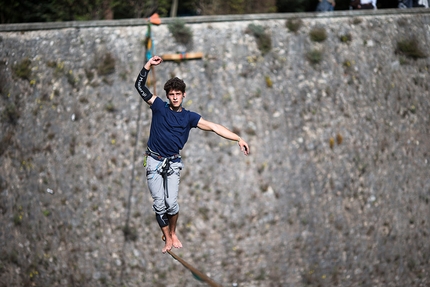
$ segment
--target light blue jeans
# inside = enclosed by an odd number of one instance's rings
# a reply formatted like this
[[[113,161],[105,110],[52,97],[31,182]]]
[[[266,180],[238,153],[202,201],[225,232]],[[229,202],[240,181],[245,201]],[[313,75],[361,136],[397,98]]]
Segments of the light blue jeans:
[[[170,162],[170,169],[171,173],[168,177],[167,184],[165,188],[162,175],[158,171],[162,162],[155,159],[150,156],[146,156],[146,171],[148,187],[153,200],[153,208],[154,212],[160,215],[166,214],[170,215],[174,215],[179,212],[179,205],[177,200],[178,196],[180,179],[180,171],[182,170],[183,166],[182,162]]]
[[[326,0],[322,0],[317,6],[316,12],[317,10],[317,12],[334,11],[334,9],[333,5]]]

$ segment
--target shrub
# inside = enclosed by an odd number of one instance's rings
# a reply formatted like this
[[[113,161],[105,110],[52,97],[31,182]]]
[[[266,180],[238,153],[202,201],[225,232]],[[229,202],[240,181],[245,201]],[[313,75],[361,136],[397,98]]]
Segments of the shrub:
[[[105,110],[108,112],[112,113],[116,111],[115,105],[110,101],[105,105]]]
[[[56,61],[55,61],[49,60],[51,61],[47,61],[47,63],[46,63],[48,67],[53,68],[55,68],[57,64]]]
[[[309,62],[313,65],[319,64],[322,60],[323,56],[323,52],[317,49],[313,49],[313,50],[307,52],[306,56]]]
[[[115,60],[112,56],[109,52],[105,54],[101,62],[98,66],[97,69],[99,75],[107,75],[112,74],[115,70]]]
[[[343,140],[343,138],[341,134],[339,132],[336,136],[336,142],[338,145],[342,144]]]
[[[14,103],[9,103],[3,111],[1,118],[3,120],[8,122],[12,124],[16,124],[17,123],[19,118],[20,118],[20,113],[18,109]]]
[[[85,74],[88,80],[89,81],[91,82],[94,78],[94,73],[89,69],[85,69]]]
[[[271,38],[265,31],[264,27],[260,26],[262,25],[249,24],[247,28],[246,32],[252,34],[255,38],[257,42],[257,46],[258,48],[262,53],[264,55],[270,51],[272,47]]]
[[[31,74],[31,61],[29,58],[25,58],[19,63],[14,66],[13,65],[13,70],[16,76],[17,76],[23,79],[30,80]]]
[[[67,74],[67,80],[69,84],[73,87],[75,87],[75,86],[77,82],[77,80],[74,75],[72,70],[68,70],[70,71]]]
[[[397,54],[401,54],[405,56],[417,60],[415,59],[422,58],[426,58],[427,56],[424,51],[420,48],[417,38],[413,37],[413,38],[401,40],[397,42],[396,52]]]
[[[0,95],[7,95],[9,90],[7,79],[6,77],[2,75],[0,78]]]
[[[168,25],[168,29],[176,41],[177,42],[181,44],[186,45],[192,42],[193,33],[191,29],[190,28],[186,26],[184,21],[179,19],[175,19],[169,24]]]
[[[362,19],[357,17],[354,17],[352,20],[352,24],[357,25],[361,24],[362,23]]]
[[[345,68],[349,68],[353,65],[353,61],[347,60],[346,59],[343,63],[343,65]]]
[[[355,61],[347,59],[345,61],[344,59],[343,66],[345,70],[345,72],[353,71],[355,63]]]
[[[270,77],[269,76],[265,76],[265,79],[266,85],[268,88],[272,88],[273,87],[273,83]]]
[[[64,73],[65,66],[64,62],[63,62],[59,61],[61,62],[56,63],[54,72],[54,76],[57,77],[61,77]]]
[[[350,43],[352,40],[352,36],[349,32],[348,34],[341,35],[339,38],[339,40],[343,43]]]
[[[21,225],[23,218],[22,214],[15,214],[13,218],[13,221],[16,226],[17,226]]]
[[[303,23],[304,22],[300,19],[298,18],[294,18],[292,19],[288,19],[286,22],[286,26],[290,32],[297,33],[298,31],[301,27]]]
[[[138,234],[136,228],[132,227],[131,227],[128,225],[127,225],[122,228],[122,229],[124,236],[127,242],[128,241],[136,241],[138,238]]]
[[[324,28],[320,27],[316,27],[311,30],[309,34],[311,40],[315,42],[322,42],[326,40],[327,36],[327,34]]]
[[[0,143],[0,155],[1,157],[8,148],[10,146],[13,144],[13,137],[14,135],[12,131],[9,131],[1,138]],[[5,182],[2,183],[0,179],[0,188],[3,188],[5,183]]]
[[[329,145],[331,149],[333,149],[335,141],[333,137],[332,136],[329,140]]]

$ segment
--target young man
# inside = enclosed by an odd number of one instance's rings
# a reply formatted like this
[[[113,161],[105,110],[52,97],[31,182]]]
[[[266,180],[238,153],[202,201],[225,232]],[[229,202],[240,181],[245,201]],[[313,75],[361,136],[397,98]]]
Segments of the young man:
[[[164,87],[169,102],[165,102],[151,93],[145,85],[151,66],[158,66],[163,60],[159,57],[154,55],[144,66],[140,72],[135,83],[135,87],[142,98],[152,109],[152,120],[145,159],[145,163],[148,185],[153,201],[153,209],[156,214],[156,219],[161,229],[165,239],[165,245],[161,252],[165,253],[173,248],[181,248],[182,244],[176,234],[176,227],[179,211],[179,206],[177,200],[180,176],[180,171],[182,167],[181,158],[179,154],[188,139],[190,129],[197,127],[202,130],[211,131],[224,138],[237,142],[242,152],[247,156],[250,152],[248,144],[236,134],[221,125],[203,119],[199,114],[186,110],[181,106],[186,95],[185,91],[186,85],[182,80],[176,77],[167,81]]]

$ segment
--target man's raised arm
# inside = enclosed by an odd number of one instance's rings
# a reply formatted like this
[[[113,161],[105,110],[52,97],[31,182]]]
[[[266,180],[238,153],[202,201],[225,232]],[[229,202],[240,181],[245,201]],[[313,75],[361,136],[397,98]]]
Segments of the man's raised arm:
[[[144,101],[148,103],[150,105],[152,104],[156,96],[153,95],[146,86],[146,81],[150,70],[152,65],[157,66],[155,65],[159,65],[162,62],[162,58],[158,56],[155,56],[148,60],[148,61],[144,66],[140,72],[137,78],[135,83],[135,87],[138,92]]]

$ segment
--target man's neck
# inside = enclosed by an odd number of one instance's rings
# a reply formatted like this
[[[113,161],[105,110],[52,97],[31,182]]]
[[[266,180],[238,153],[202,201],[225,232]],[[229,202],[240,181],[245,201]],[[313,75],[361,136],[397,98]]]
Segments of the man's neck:
[[[181,112],[182,110],[182,106],[180,106],[176,108],[171,105],[170,104],[170,109],[173,111],[177,112]]]

